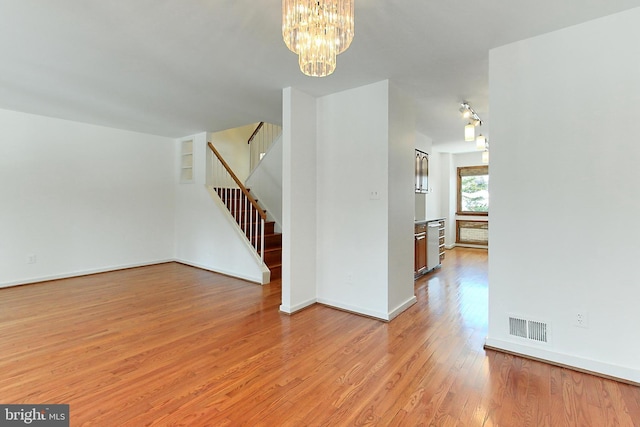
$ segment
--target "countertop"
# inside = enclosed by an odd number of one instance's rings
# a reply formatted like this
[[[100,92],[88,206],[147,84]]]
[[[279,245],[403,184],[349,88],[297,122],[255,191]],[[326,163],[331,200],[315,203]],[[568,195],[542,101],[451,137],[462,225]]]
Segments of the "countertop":
[[[416,225],[425,224],[431,222],[443,220],[446,220],[445,216],[441,218],[435,218],[423,220],[414,220],[414,224]]]

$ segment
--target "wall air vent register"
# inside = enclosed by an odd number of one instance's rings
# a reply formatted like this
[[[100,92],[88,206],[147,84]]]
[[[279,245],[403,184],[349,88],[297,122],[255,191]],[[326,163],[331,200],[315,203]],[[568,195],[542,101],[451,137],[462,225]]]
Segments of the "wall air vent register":
[[[548,323],[534,320],[526,319],[520,317],[510,316],[509,319],[509,335],[514,336],[541,343],[548,343],[550,336],[550,328]]]

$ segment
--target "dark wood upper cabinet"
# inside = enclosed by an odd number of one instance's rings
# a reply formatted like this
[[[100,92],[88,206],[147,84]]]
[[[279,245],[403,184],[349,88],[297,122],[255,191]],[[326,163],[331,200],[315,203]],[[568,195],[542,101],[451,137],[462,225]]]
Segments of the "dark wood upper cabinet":
[[[416,149],[415,152],[415,193],[428,193],[428,181],[429,161],[427,153]]]

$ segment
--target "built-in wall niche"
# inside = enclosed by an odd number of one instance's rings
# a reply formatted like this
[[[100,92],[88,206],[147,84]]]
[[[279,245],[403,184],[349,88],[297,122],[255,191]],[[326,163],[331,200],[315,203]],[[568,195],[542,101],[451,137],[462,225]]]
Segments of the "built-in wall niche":
[[[181,143],[180,152],[181,156],[180,161],[180,183],[189,183],[193,182],[193,140],[182,140]]]
[[[429,163],[428,154],[420,150],[416,149],[415,152],[415,192],[424,194],[428,193],[428,179]]]

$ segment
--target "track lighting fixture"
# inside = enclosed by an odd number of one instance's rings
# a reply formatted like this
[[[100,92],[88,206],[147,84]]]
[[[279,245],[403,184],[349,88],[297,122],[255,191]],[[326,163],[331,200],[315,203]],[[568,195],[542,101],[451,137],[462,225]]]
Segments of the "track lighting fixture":
[[[464,118],[468,119],[477,126],[482,125],[482,121],[478,115],[469,104],[469,103],[465,101],[461,105],[460,109],[459,110],[462,114]]]
[[[461,106],[459,110],[462,114],[463,118],[468,119],[469,123],[465,127],[465,141],[473,141],[475,138],[475,127],[482,125],[482,121],[478,115],[466,101],[461,104]]]

